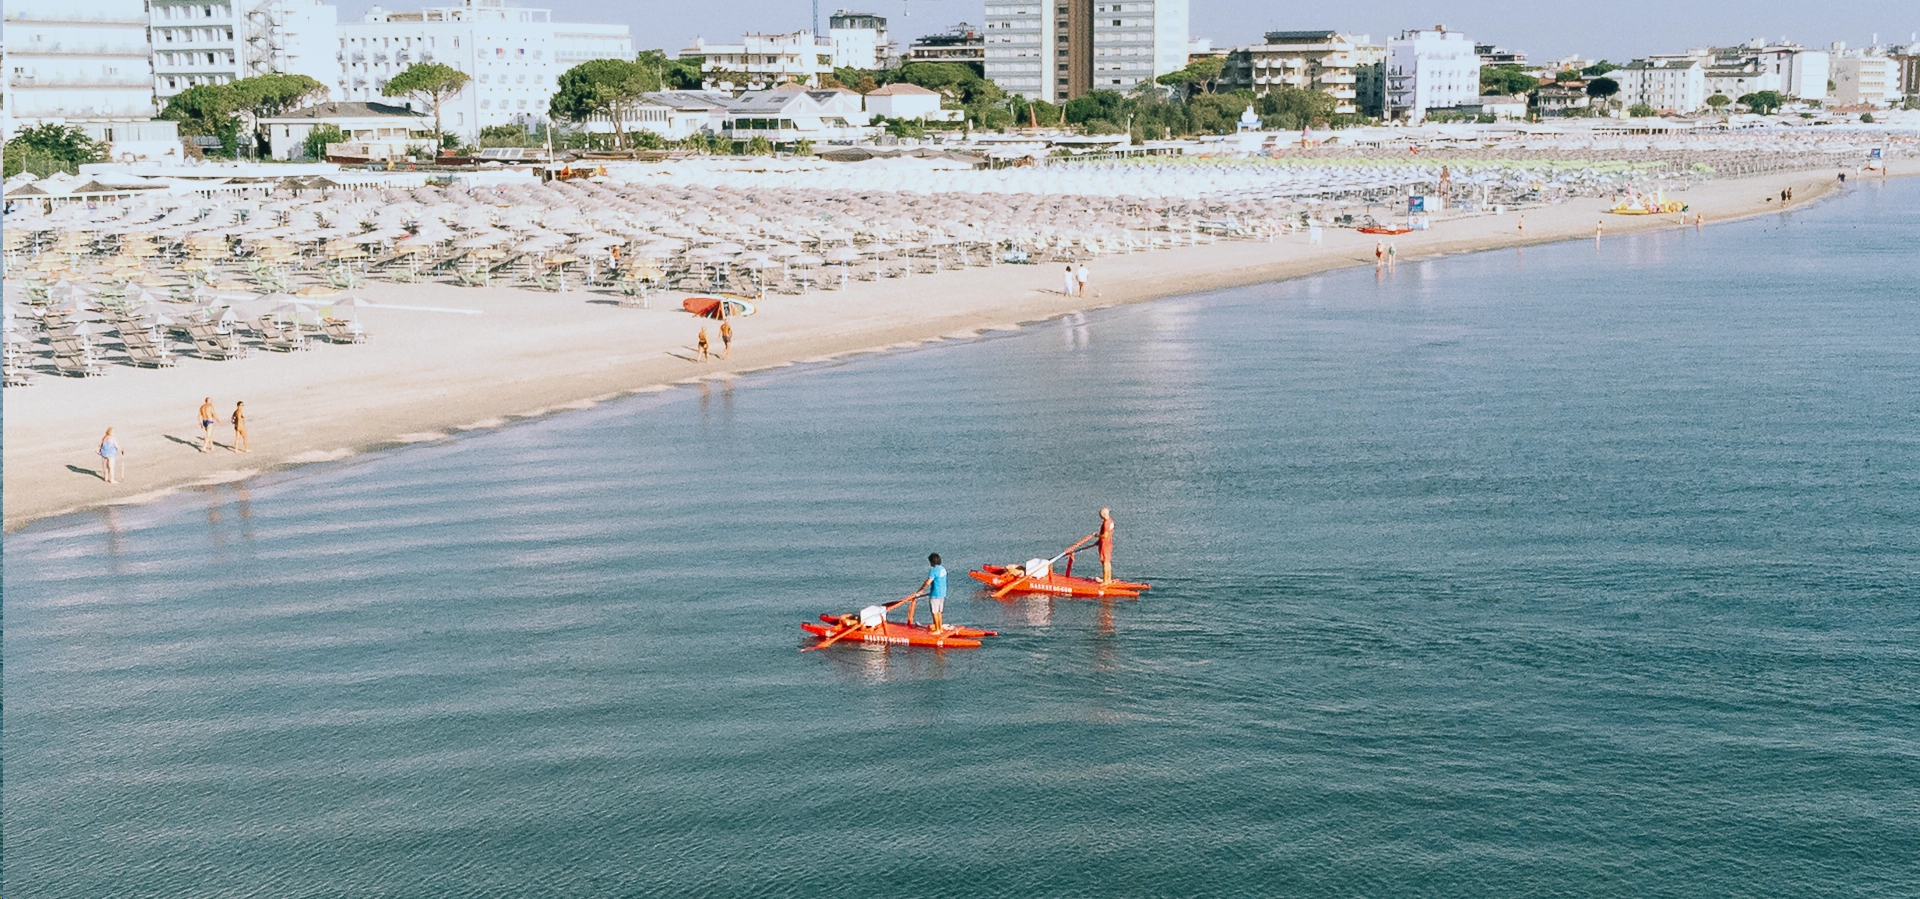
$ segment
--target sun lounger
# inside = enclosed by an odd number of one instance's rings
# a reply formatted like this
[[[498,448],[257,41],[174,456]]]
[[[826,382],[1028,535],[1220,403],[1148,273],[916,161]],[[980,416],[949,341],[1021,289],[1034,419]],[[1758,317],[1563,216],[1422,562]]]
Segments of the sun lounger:
[[[368,336],[361,328],[357,321],[336,319],[324,319],[322,323],[322,333],[330,343],[343,344],[355,344],[367,342]]]

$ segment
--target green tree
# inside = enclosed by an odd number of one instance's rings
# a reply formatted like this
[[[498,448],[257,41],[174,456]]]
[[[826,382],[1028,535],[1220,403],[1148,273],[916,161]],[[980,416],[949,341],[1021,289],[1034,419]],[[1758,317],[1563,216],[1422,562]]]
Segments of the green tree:
[[[658,89],[686,90],[697,90],[701,88],[703,57],[693,56],[684,56],[677,59],[668,58],[663,50],[642,50],[636,57],[635,62],[654,71],[656,82],[662,86]]]
[[[1583,76],[1580,72],[1572,71],[1561,71],[1554,74],[1554,81],[1557,83],[1564,83],[1579,82],[1583,80]]]
[[[850,67],[839,67],[834,69],[830,77],[835,84],[864,94],[876,89],[881,85],[874,71]]]
[[[210,84],[191,87],[172,97],[159,117],[179,123],[179,133],[186,136],[219,137],[224,152],[231,156],[237,148],[238,123],[237,114],[242,107],[242,100],[231,84]]]
[[[1716,112],[1721,112],[1734,101],[1728,97],[1724,93],[1716,92],[1704,102]]]
[[[442,102],[458,94],[471,79],[465,72],[442,63],[414,63],[396,75],[381,88],[381,95],[391,97],[406,97],[431,105],[434,115],[434,131],[436,135],[444,135],[441,113]]]
[[[1505,95],[1522,94],[1539,86],[1539,78],[1516,65],[1482,67],[1480,71],[1480,82],[1483,93]]]
[[[1768,90],[1741,95],[1738,99],[1738,103],[1746,107],[1755,114],[1762,115],[1770,115],[1779,109],[1783,103],[1783,96],[1777,91]]]
[[[1330,122],[1337,104],[1333,97],[1323,92],[1298,88],[1286,85],[1277,85],[1258,101],[1256,109],[1265,127],[1293,130]]]
[[[888,83],[909,83],[940,92],[954,98],[962,98],[975,83],[985,81],[971,66],[961,63],[927,62],[912,62],[884,74]]]
[[[348,137],[339,127],[329,123],[324,123],[314,127],[305,138],[304,147],[306,158],[321,161],[325,161],[327,144],[347,141]]]
[[[327,86],[309,76],[278,73],[268,73],[240,79],[231,83],[230,87],[239,105],[239,111],[252,138],[257,155],[267,155],[270,146],[265,131],[258,125],[261,119],[281,115],[327,96]]]
[[[1651,105],[1644,102],[1640,102],[1632,105],[1628,110],[1628,114],[1633,117],[1640,118],[1651,117],[1655,115],[1656,111]]]
[[[483,149],[492,146],[534,146],[534,135],[526,133],[526,125],[489,125],[480,130],[480,145]]]
[[[1586,87],[1586,93],[1591,98],[1605,102],[1619,93],[1620,88],[1618,82],[1610,78],[1600,77],[1589,81]]]
[[[1589,77],[1596,77],[1618,69],[1620,67],[1605,60],[1600,60],[1581,69],[1581,75]]]
[[[8,177],[26,170],[45,169],[33,173],[44,176],[58,170],[76,174],[79,165],[104,160],[108,146],[90,138],[80,128],[51,124],[18,130],[4,146],[4,175]]]
[[[1226,60],[1219,57],[1203,57],[1192,61],[1183,69],[1160,76],[1156,79],[1157,83],[1175,88],[1183,98],[1190,98],[1197,93],[1213,93],[1226,66]]]
[[[612,59],[598,59],[579,64],[560,75],[556,91],[550,102],[550,114],[555,118],[562,118],[578,123],[598,115],[606,115],[614,126],[616,146],[625,147],[624,119],[627,112],[646,92],[660,89],[656,71],[641,63]]]
[[[640,133],[635,141],[639,148],[649,150],[658,150],[664,148],[666,143],[662,135],[655,132],[646,131]]]
[[[746,155],[771,155],[775,152],[772,144],[765,136],[755,136],[746,143],[745,151]]]

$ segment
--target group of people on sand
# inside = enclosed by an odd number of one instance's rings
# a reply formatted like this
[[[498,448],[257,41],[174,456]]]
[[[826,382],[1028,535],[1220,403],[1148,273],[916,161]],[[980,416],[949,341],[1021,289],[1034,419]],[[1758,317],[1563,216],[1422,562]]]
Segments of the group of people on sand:
[[[1066,265],[1063,280],[1063,294],[1068,296],[1085,297],[1089,295],[1090,283],[1090,270],[1083,260],[1078,265],[1070,264]]]
[[[928,598],[931,612],[930,633],[939,634],[945,630],[943,619],[944,603],[948,593],[948,573],[938,552],[928,555],[929,570],[923,583],[907,600],[914,600],[923,595]],[[1102,584],[1112,584],[1112,559],[1114,524],[1110,508],[1102,508],[1099,512],[1101,521],[1096,531],[1075,544],[1081,546],[1091,542],[1096,543],[1102,567]],[[907,625],[913,627],[913,606],[909,605]]]
[[[115,438],[114,428],[108,426],[97,448],[97,454],[102,460],[102,480],[109,484],[121,483],[123,475],[123,460],[126,454]],[[226,420],[233,430],[233,439],[229,445],[230,451],[244,453],[250,451],[247,426],[247,415],[243,401],[238,401]],[[213,429],[218,423],[219,414],[210,397],[205,397],[198,411],[201,440],[197,450],[203,454],[213,449]]]
[[[730,346],[733,336],[733,331],[729,320],[723,319],[717,333],[723,346],[719,358],[726,359],[730,357]],[[704,362],[710,361],[710,342],[706,328],[702,326],[697,337],[696,348],[699,362]]]

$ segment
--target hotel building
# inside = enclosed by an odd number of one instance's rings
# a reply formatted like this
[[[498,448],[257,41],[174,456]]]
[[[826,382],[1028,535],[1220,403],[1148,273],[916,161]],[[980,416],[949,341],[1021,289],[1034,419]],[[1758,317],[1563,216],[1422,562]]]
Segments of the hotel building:
[[[1126,91],[1186,66],[1188,41],[1188,0],[1134,0],[1125,3],[1102,0],[987,0],[984,59],[985,76],[1009,92],[1033,99],[1061,102],[1094,90]]]
[[[603,58],[631,59],[634,54],[627,26],[552,22],[550,10],[506,6],[503,0],[467,0],[461,6],[431,7],[415,13],[396,13],[374,6],[361,22],[339,24],[336,50],[338,97],[343,100],[386,101],[381,90],[392,77],[416,62],[439,62],[465,72],[472,79],[465,89],[442,105],[442,125],[448,132],[472,137],[483,127],[498,125],[531,125],[545,121],[559,74],[583,62]]]

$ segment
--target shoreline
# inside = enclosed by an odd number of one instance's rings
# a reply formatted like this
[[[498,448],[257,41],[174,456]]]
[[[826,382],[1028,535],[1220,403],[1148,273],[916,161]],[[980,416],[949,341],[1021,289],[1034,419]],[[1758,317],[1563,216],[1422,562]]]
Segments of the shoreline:
[[[376,303],[479,310],[474,316],[382,308],[362,313],[372,341],[223,363],[184,357],[176,368],[150,371],[116,367],[103,379],[49,377],[5,393],[5,529],[10,533],[38,520],[104,507],[148,502],[173,493],[451,436],[673,387],[1018,327],[1088,310],[1293,278],[1371,264],[1375,240],[1394,242],[1400,261],[1593,238],[1596,218],[1612,236],[1683,227],[1671,215],[1605,216],[1608,200],[1578,199],[1516,213],[1439,219],[1432,230],[1384,238],[1331,228],[1318,246],[1301,234],[1267,242],[1234,241],[1092,259],[1094,297],[1074,298],[1060,292],[1058,263],[995,266],[850,285],[846,290],[768,297],[755,316],[734,320],[739,342],[730,361],[692,362],[691,340],[704,323],[679,310],[677,291],[655,298],[652,309],[619,308],[607,294],[374,282],[358,292]],[[1834,172],[1821,170],[1712,182],[1676,195],[1715,225],[1784,211],[1762,197],[1792,186],[1797,209],[1839,193]],[[254,453],[229,453],[225,425],[215,428],[215,451],[201,455],[193,410],[210,394],[224,419],[234,400],[246,400]],[[113,425],[128,458],[122,484],[102,483],[93,447],[106,426]],[[1891,178],[1916,174],[1913,165],[1898,165]]]

